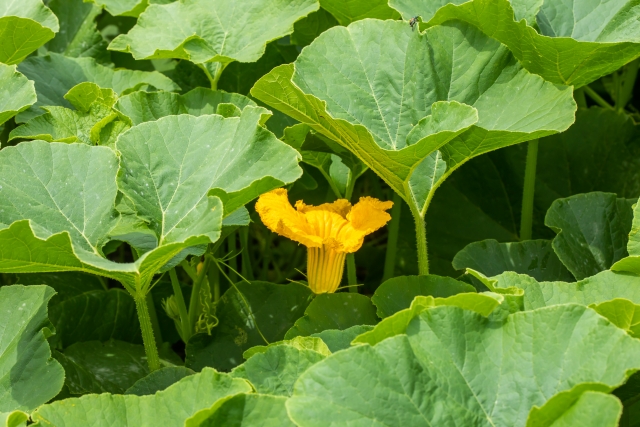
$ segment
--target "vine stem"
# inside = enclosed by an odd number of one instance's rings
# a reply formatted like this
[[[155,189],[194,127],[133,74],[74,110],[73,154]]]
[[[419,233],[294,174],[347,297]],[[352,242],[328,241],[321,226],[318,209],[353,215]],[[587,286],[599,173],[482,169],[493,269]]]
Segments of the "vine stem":
[[[389,225],[387,245],[385,257],[385,261],[382,282],[386,281],[394,276],[395,262],[396,261],[397,245],[399,233],[400,220],[402,204],[402,198],[394,191],[393,200],[393,206],[391,212],[391,221]]]
[[[526,159],[522,204],[521,214],[520,237],[520,241],[530,240],[532,236],[532,227],[535,186],[537,162],[538,148],[539,141],[537,139],[529,141]]]
[[[415,221],[417,250],[418,254],[418,259],[419,275],[429,275],[428,249],[427,245],[426,226],[425,220],[417,209],[410,204],[411,211]]]
[[[226,64],[220,63],[218,61],[216,70],[214,75],[212,75],[204,64],[197,64],[198,67],[201,68],[209,80],[212,90],[217,90],[217,85],[222,73],[226,67]]]
[[[146,295],[139,293],[135,293],[134,298],[136,306],[142,334],[143,342],[149,368],[152,372],[160,368],[160,361],[153,331],[153,328],[146,300]]]
[[[197,273],[196,280],[194,281],[190,299],[189,308],[189,325],[190,331],[194,331],[200,310],[199,311],[200,292],[204,281],[207,277],[207,272],[209,265],[209,257],[205,257],[201,270]]]
[[[600,95],[587,85],[588,86],[583,86],[582,89],[584,89],[585,94],[587,95],[594,101],[599,105],[604,108],[614,110],[614,107],[601,97]]]

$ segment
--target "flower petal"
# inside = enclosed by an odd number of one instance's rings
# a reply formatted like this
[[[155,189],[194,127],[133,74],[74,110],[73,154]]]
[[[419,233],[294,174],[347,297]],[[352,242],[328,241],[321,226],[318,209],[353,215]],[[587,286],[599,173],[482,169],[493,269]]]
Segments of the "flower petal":
[[[255,208],[264,224],[272,231],[283,236],[300,243],[308,247],[321,247],[323,239],[316,234],[303,213],[296,211],[289,202],[286,189],[277,189],[261,195],[256,204]]]
[[[296,209],[300,212],[304,213],[312,211],[326,211],[333,212],[345,218],[350,211],[352,207],[351,203],[345,199],[339,199],[332,203],[325,203],[317,206],[307,205],[302,201],[298,201],[296,204]]]
[[[358,203],[354,205],[347,217],[354,229],[362,231],[366,234],[370,234],[382,227],[392,218],[386,211],[393,206],[393,202],[389,201],[383,202],[377,199],[370,197],[361,197]]]

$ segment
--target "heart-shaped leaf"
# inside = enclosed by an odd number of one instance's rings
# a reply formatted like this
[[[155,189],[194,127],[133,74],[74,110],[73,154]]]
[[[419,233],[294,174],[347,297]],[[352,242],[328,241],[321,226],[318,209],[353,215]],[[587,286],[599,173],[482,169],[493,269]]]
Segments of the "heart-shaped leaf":
[[[137,17],[149,6],[149,0],[84,0],[86,1],[94,3],[98,6],[105,9],[110,14],[114,16],[124,16]],[[152,1],[152,3],[167,3],[165,2],[157,2]]]
[[[388,5],[386,0],[320,0],[320,5],[335,17],[341,25],[345,26],[355,21],[370,18],[385,20],[386,19],[399,19],[401,15]]]
[[[185,427],[211,427],[223,425],[231,427],[249,427],[253,426],[270,427],[292,427],[296,425],[290,420],[285,406],[286,398],[279,396],[275,396],[260,394],[250,394],[242,393],[220,401],[211,408],[199,412],[186,422]]]
[[[468,1],[390,0],[390,6],[399,11],[405,20],[417,15],[429,25],[436,25],[451,20],[462,20],[474,25],[487,34],[505,44],[528,70],[552,82],[580,87],[614,71],[640,55],[639,18],[640,12],[631,0],[620,0],[615,2],[578,0],[566,3],[547,0],[533,2],[526,0],[476,0]]]
[[[55,14],[40,0],[23,0],[18,2],[14,1],[7,1],[0,3],[0,33],[2,37],[2,49],[0,49],[0,62],[11,65],[19,63],[31,53],[51,39],[59,30],[59,23]]]
[[[294,64],[278,67],[258,81],[251,92],[254,97],[308,125],[317,132],[349,149],[380,176],[408,202],[413,211],[423,216],[435,189],[458,167],[472,157],[502,147],[564,130],[572,123],[575,107],[570,88],[553,85],[522,69],[506,48],[467,24],[457,23],[431,28],[422,34],[413,32],[401,22],[365,20],[351,24],[348,28],[335,27],[325,32],[303,51]],[[536,98],[536,104],[529,102],[532,97]]]

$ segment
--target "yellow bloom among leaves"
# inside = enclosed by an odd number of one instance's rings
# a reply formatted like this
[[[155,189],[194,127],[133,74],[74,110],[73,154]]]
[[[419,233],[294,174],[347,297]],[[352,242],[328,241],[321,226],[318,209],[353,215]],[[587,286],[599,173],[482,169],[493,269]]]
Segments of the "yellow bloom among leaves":
[[[371,197],[362,197],[359,202],[352,206],[347,200],[343,199],[317,206],[309,206],[298,200],[294,208],[289,202],[286,189],[278,189],[262,195],[256,204],[256,209],[265,225],[272,231],[309,247],[308,268],[308,279],[311,289],[316,293],[335,292],[342,276],[346,253],[356,252],[362,245],[365,236],[372,233],[385,225],[391,218],[387,211],[394,203],[389,201],[383,202]]]

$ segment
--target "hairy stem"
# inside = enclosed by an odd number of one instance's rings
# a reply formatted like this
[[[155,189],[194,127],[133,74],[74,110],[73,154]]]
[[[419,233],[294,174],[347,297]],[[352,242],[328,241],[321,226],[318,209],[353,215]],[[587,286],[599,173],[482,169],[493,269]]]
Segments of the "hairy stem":
[[[383,276],[382,281],[386,281],[394,276],[394,271],[396,258],[398,237],[400,222],[402,203],[402,199],[398,194],[394,192],[393,199],[393,206],[391,212],[391,220],[388,227],[388,237],[386,250]]]
[[[148,365],[151,372],[160,368],[160,361],[157,348],[150,316],[145,295],[141,294],[135,294],[134,299],[137,310],[140,325],[142,333],[143,342]]]
[[[530,240],[532,236],[532,225],[536,174],[538,147],[538,140],[537,139],[529,141],[528,146],[526,161],[524,183],[521,214],[520,237],[520,241]]]
[[[241,227],[239,231],[242,248],[241,259],[242,263],[242,267],[241,271],[243,276],[250,281],[254,280],[253,271],[251,261],[251,255],[249,251],[249,226],[244,226],[246,227]]]
[[[181,335],[186,344],[191,336],[192,332],[189,326],[189,318],[187,309],[182,291],[178,279],[175,269],[171,269],[169,273],[174,294],[175,299],[178,307],[180,318],[181,329],[182,331]]]
[[[426,224],[424,219],[416,208],[411,207],[411,212],[414,217],[416,232],[419,274],[422,275],[429,275],[428,247],[427,246]]]

